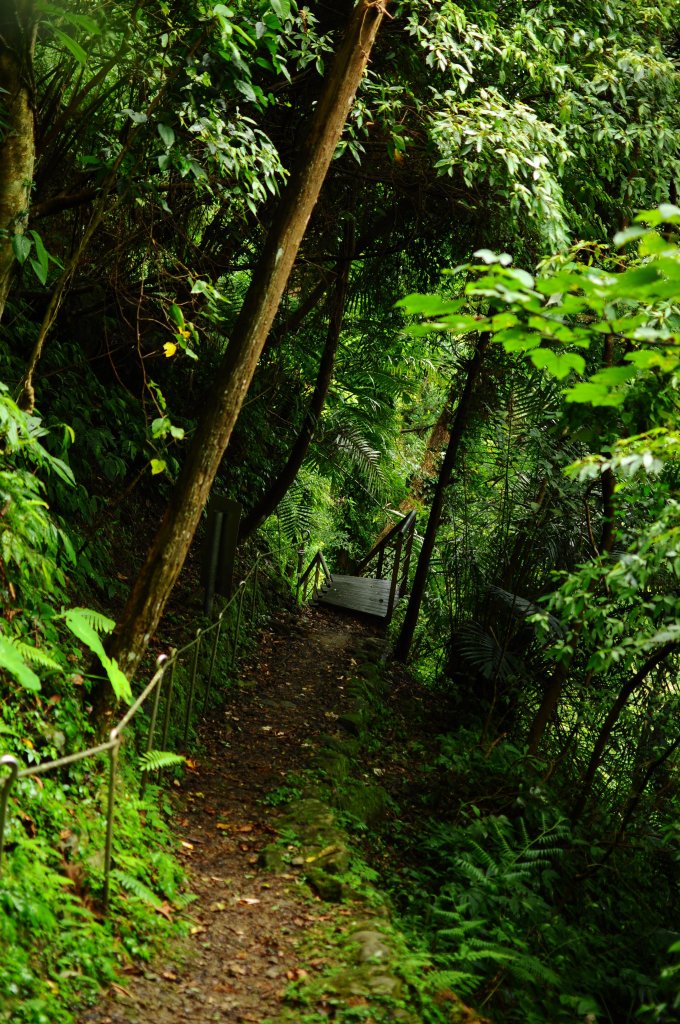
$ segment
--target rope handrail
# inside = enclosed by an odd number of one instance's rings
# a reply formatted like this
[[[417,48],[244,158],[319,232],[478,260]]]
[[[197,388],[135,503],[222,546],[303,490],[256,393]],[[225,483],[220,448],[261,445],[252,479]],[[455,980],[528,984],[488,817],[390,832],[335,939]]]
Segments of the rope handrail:
[[[189,691],[184,729],[183,748],[187,745],[193,709],[200,650],[203,637],[214,632],[203,710],[207,707],[224,615],[233,603],[237,601],[237,615],[230,658],[232,668],[235,663],[239,644],[244,599],[247,584],[252,579],[251,624],[255,615],[257,588],[261,561],[271,558],[271,554],[258,554],[254,564],[223,607],[215,621],[203,629],[197,629],[194,639],[182,647],[158,656],[156,672],[119,721],[110,731],[108,740],[89,748],[26,768],[21,768],[20,763],[13,755],[3,755],[0,759],[0,768],[8,772],[0,782],[0,873],[2,869],[5,840],[6,813],[11,790],[17,781],[46,773],[109,752],[109,770],[106,833],[104,856],[104,882],[102,900],[104,910],[108,908],[113,837],[113,825],[118,754],[127,727],[152,694],[154,699],[146,746],[146,753],[152,751],[163,682],[167,674],[168,680],[162,738],[163,747],[167,741],[172,703],[174,671],[180,657],[193,649]],[[143,795],[146,780],[144,776],[140,786]]]

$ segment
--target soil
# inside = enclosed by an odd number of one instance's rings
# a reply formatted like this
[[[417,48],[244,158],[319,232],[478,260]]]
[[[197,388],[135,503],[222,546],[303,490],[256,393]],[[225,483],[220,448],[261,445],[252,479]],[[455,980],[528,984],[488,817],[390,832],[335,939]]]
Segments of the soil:
[[[308,767],[317,742],[349,704],[344,685],[362,655],[362,645],[377,634],[379,627],[318,609],[282,614],[263,631],[254,662],[242,668],[240,685],[233,690],[219,717],[204,723],[201,738],[203,752],[183,777],[177,823],[178,837],[191,888],[197,898],[190,908],[191,935],[149,968],[130,967],[123,984],[114,984],[99,1004],[80,1015],[79,1024],[175,1024],[189,1019],[195,1024],[214,1022],[263,1022],[279,1015],[287,985],[315,967],[303,966],[296,948],[302,935],[326,915],[344,913],[340,907],[330,910],[292,874],[273,874],[258,867],[258,852],[276,837],[274,808],[262,803],[263,797],[285,784],[289,772]]]

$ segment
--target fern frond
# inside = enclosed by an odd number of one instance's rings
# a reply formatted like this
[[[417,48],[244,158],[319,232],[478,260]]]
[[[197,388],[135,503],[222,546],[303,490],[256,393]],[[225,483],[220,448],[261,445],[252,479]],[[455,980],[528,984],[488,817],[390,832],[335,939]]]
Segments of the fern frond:
[[[185,764],[186,759],[182,756],[171,752],[155,750],[151,750],[141,755],[139,759],[139,767],[142,772],[153,771],[158,771],[164,768]]]
[[[61,665],[39,648],[34,647],[18,639],[14,639],[13,644],[27,663],[43,668],[58,671],[64,670]]]
[[[141,901],[155,909],[162,906],[162,901],[153,891],[136,877],[118,869],[111,870],[111,877],[118,881],[121,887]]]

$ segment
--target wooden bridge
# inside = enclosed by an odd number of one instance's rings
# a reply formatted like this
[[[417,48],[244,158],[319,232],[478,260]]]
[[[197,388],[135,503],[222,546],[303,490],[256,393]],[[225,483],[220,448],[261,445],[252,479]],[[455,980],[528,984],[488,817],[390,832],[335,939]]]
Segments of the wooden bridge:
[[[412,511],[383,537],[356,567],[353,575],[342,575],[331,572],[322,553],[318,551],[305,571],[298,576],[298,596],[307,599],[308,589],[312,585],[312,596],[316,603],[372,616],[389,622],[398,601],[406,593],[415,525],[416,513]],[[369,568],[374,569],[375,575],[367,575]]]

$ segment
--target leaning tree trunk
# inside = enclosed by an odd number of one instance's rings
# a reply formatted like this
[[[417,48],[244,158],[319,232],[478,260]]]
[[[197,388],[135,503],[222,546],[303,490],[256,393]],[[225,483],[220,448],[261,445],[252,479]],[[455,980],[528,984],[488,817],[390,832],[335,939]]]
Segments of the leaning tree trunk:
[[[328,328],[314,391],[300,431],[282,470],[244,520],[239,533],[239,542],[246,540],[275,510],[293,483],[307,454],[332,381],[336,355],[340,338],[352,257],[353,241],[353,230],[349,225],[345,237],[344,254],[339,263],[334,291],[330,303]]]
[[[479,336],[474,354],[469,364],[466,380],[457,408],[450,434],[449,441],[436,486],[415,574],[411,593],[404,621],[394,649],[394,658],[402,662],[407,662],[424,594],[431,559],[435,545],[437,533],[443,509],[444,499],[457,458],[459,447],[467,425],[476,381],[480,373],[485,353],[490,341],[490,335],[486,332]]]
[[[13,237],[23,235],[26,228],[35,161],[34,117],[33,106],[33,60],[36,32],[33,0],[2,0],[0,7],[0,293],[0,320],[3,314],[10,287],[15,259],[13,245]]]
[[[608,713],[599,731],[572,815],[572,822],[577,821],[583,812],[605,750],[615,726],[630,696],[645,683],[650,673],[671,655],[677,652],[680,645],[674,642],[669,642],[656,650],[633,676],[623,686]]]
[[[128,677],[132,677],[147,644],[158,623],[188,551],[204,507],[283,294],[301,242],[368,60],[386,5],[385,0],[361,0],[350,16],[345,36],[337,52],[312,119],[299,166],[289,180],[231,336],[230,341],[170,503],[130,595],[110,648]],[[99,693],[94,713],[104,713],[112,695]]]

